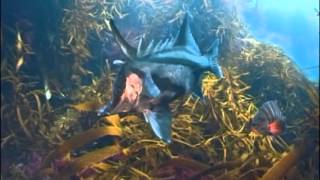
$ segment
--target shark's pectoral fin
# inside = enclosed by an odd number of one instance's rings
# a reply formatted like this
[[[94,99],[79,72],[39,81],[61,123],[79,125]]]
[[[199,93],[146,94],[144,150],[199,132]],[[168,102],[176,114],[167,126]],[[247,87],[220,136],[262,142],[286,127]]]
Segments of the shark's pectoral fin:
[[[154,98],[159,96],[161,92],[160,91],[160,90],[153,80],[150,74],[146,74],[146,76],[144,78],[144,86],[143,91],[150,97]]]
[[[154,133],[162,140],[167,143],[170,143],[171,141],[171,128],[172,114],[168,106],[157,106],[159,107],[155,107],[151,112],[151,110],[147,110],[147,111],[143,113],[145,118],[147,122],[149,122]]]
[[[97,115],[100,116],[104,116],[110,114],[120,101],[121,97],[122,94],[125,88],[125,84],[126,80],[125,71],[126,71],[124,67],[121,67],[115,79],[114,84],[112,91],[112,97],[111,101],[107,103],[103,106],[97,110]]]

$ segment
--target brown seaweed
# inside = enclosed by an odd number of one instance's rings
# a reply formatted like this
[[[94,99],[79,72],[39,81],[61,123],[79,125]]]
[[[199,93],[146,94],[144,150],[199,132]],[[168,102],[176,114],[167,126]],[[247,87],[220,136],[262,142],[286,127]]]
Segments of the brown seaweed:
[[[278,180],[283,179],[290,169],[294,167],[293,166],[297,165],[298,161],[302,158],[301,157],[306,150],[306,144],[304,143],[298,143],[300,144],[295,146],[290,152],[285,155],[277,162],[265,173],[261,179],[263,180],[276,179],[274,180],[280,179]]]

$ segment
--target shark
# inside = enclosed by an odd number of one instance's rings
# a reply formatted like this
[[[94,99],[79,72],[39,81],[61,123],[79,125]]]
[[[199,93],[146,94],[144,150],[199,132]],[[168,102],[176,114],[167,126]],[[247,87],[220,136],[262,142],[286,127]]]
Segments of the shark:
[[[110,114],[128,112],[135,112],[142,113],[146,122],[149,123],[155,135],[166,143],[171,143],[171,133],[172,113],[170,109],[170,103],[180,97],[193,94],[203,99],[202,88],[202,81],[203,75],[207,70],[220,78],[223,78],[223,72],[218,62],[219,54],[219,47],[220,43],[218,39],[213,42],[208,53],[202,54],[198,45],[191,32],[189,16],[186,15],[181,26],[179,31],[175,37],[162,40],[155,44],[153,40],[143,49],[141,44],[144,38],[140,38],[139,43],[137,48],[133,47],[125,40],[116,26],[113,20],[109,20],[109,26],[112,34],[115,40],[126,57],[126,61],[122,63],[114,81],[111,101],[98,110],[98,115],[103,116]]]

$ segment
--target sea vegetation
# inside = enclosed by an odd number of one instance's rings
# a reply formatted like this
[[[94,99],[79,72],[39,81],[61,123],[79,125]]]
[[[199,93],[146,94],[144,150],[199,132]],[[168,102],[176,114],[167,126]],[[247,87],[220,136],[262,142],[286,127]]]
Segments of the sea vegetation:
[[[3,8],[1,30],[1,179],[196,179],[309,179],[319,179],[319,85],[308,80],[287,55],[278,47],[255,40],[235,13],[219,1],[126,0],[108,1],[93,0],[47,1],[35,0],[32,7],[21,1],[1,2]],[[175,35],[187,10],[192,16],[194,34],[204,52],[210,47],[210,39],[219,38],[222,43],[220,61],[225,76],[222,80],[209,73],[203,79],[203,92],[206,97],[202,100],[193,96],[185,97],[174,102],[171,107],[174,113],[172,144],[166,144],[155,137],[148,125],[139,114],[117,114],[99,118],[94,111],[111,99],[111,90],[114,77],[114,73],[110,60],[124,58],[112,37],[107,23],[110,18],[115,19],[122,32],[132,45],[136,45],[139,37],[144,36],[146,41]],[[277,100],[287,119],[287,126],[285,132],[279,136],[265,136],[251,131],[248,125],[262,103],[269,100]],[[23,13],[30,11],[37,14],[22,17]]]

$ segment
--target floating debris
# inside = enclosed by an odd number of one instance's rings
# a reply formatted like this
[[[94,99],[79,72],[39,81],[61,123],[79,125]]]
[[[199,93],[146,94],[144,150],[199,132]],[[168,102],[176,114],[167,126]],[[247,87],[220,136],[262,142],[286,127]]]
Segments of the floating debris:
[[[45,78],[44,85],[45,96],[47,100],[50,100],[52,96],[52,94],[48,84],[48,80],[46,79]]]
[[[16,72],[19,71],[19,70],[24,63],[24,57],[22,56],[17,60],[16,67]]]

